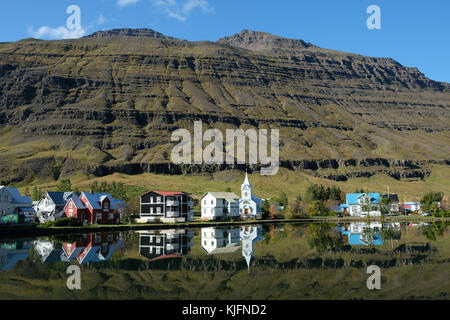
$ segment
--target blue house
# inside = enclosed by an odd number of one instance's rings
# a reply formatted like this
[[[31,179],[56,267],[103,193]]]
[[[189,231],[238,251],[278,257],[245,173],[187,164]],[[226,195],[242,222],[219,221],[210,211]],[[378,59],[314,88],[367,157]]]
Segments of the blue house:
[[[380,216],[381,214],[378,204],[381,200],[381,197],[380,193],[352,193],[346,195],[346,207],[348,208],[348,212],[350,216],[366,216],[368,212],[362,210],[362,206],[369,203],[373,206],[372,207],[369,213],[372,216]]]

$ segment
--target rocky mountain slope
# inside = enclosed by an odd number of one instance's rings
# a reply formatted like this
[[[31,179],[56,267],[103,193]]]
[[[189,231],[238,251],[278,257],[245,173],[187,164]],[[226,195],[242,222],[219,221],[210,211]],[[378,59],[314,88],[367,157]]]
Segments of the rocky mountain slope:
[[[260,32],[247,31],[212,42],[193,42],[167,37],[155,31],[146,29],[121,29],[98,32],[82,39],[53,41],[30,39],[0,45],[0,182],[8,183],[40,178],[57,178],[81,171],[102,175],[117,171],[135,173],[147,171],[179,173],[218,170],[228,167],[194,166],[175,166],[170,164],[170,153],[175,144],[170,141],[172,131],[180,127],[193,130],[193,121],[202,119],[204,127],[227,128],[248,127],[280,129],[280,152],[282,167],[303,170],[332,179],[343,180],[353,176],[368,176],[378,173],[388,174],[397,178],[412,177],[425,178],[429,173],[429,163],[448,165],[450,138],[450,84],[430,80],[415,68],[406,67],[389,58],[376,58],[324,49],[301,40],[287,39]]]

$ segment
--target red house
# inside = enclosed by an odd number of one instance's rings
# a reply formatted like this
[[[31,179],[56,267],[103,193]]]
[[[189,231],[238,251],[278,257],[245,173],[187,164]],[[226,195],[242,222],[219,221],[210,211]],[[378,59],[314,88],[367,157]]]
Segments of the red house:
[[[114,201],[111,195],[107,194],[92,194],[83,192],[80,197],[74,197],[69,200],[64,209],[64,215],[69,218],[71,217],[90,224],[117,224],[120,220],[120,213],[114,207]]]

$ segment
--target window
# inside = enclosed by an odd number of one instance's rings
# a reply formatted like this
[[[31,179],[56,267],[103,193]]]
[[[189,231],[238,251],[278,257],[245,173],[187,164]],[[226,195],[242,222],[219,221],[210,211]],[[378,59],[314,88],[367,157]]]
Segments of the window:
[[[157,213],[161,213],[161,207],[157,207],[156,210],[157,208]]]
[[[157,197],[157,203],[160,203],[161,201],[161,197]]]
[[[73,203],[71,201],[69,204],[69,208],[72,208],[73,207]]]
[[[150,202],[152,205],[153,201],[153,197],[150,197]]]
[[[206,200],[205,198],[204,203],[206,206]]]
[[[108,202],[105,202],[104,204],[104,208],[107,209],[109,209],[109,205]]]
[[[114,215],[111,211],[108,215],[108,219],[112,220],[114,217]]]
[[[211,202],[212,205],[214,203],[212,199]]]
[[[102,220],[102,214],[101,213],[97,213],[96,215],[96,219],[98,220]]]
[[[153,207],[150,207],[150,213],[153,214]]]

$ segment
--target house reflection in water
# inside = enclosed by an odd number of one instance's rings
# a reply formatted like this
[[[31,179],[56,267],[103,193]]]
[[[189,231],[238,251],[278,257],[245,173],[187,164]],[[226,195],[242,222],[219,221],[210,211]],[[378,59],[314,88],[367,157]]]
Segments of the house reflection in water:
[[[385,238],[383,231],[388,229],[392,232],[388,235],[390,239],[400,239],[401,235],[399,223],[386,223],[382,224],[378,222],[372,222],[368,223],[360,222],[356,222],[342,227],[342,235],[347,238],[349,245],[383,245]]]
[[[38,240],[34,242],[34,249],[39,256],[42,263],[59,262],[61,261],[65,262],[69,262],[69,261],[62,247],[62,243],[54,242],[56,241],[50,241]]]
[[[108,260],[117,248],[121,247],[122,243],[120,232],[112,232],[110,233],[93,233],[84,235],[78,240],[72,243],[67,242],[63,243],[62,248],[68,260],[76,259],[81,265],[90,262],[99,262]]]
[[[356,223],[350,223],[350,225],[345,227],[342,232],[343,236],[347,236],[349,245],[381,245],[385,242],[381,234],[381,223],[375,222],[366,223],[362,222],[358,222]]]
[[[174,258],[189,253],[193,244],[191,241],[195,233],[187,229],[171,229],[169,230],[153,230],[139,231],[139,253],[151,261],[168,258]]]
[[[250,267],[251,258],[253,257],[254,249],[254,244],[258,241],[262,239],[262,226],[246,226],[241,228],[237,227],[233,228],[216,227],[202,228],[201,233],[202,237],[201,241],[203,250],[208,254],[228,254],[237,252],[242,242],[242,254],[246,261],[248,268]]]
[[[202,228],[201,231],[202,237],[201,241],[203,250],[208,254],[232,253],[237,251],[240,247],[240,232],[239,228],[230,228],[210,227],[208,228]]]
[[[17,262],[24,260],[29,256],[29,251],[32,246],[32,242],[27,241],[23,240],[19,240],[15,241],[8,241],[0,242],[0,270],[5,271],[13,269]]]

